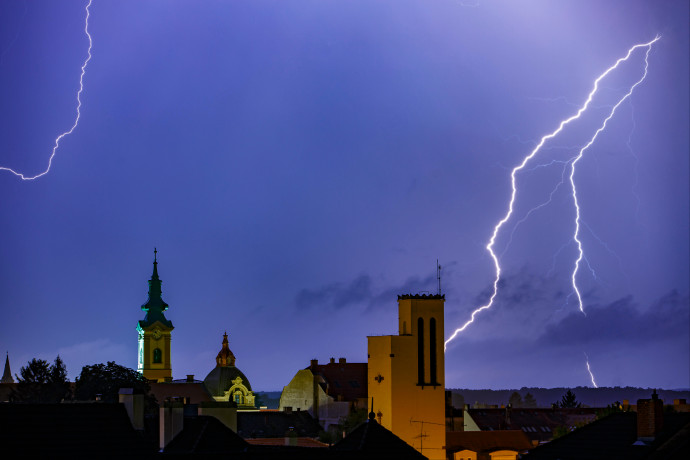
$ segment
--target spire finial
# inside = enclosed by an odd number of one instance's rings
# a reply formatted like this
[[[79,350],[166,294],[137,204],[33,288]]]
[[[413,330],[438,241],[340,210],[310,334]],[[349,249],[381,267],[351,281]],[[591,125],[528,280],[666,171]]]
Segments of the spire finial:
[[[368,415],[369,420],[371,421],[375,421],[376,413],[375,415],[374,408],[374,399],[372,396],[371,401],[371,411]]]
[[[154,263],[157,263],[157,249],[158,248],[154,247]]]

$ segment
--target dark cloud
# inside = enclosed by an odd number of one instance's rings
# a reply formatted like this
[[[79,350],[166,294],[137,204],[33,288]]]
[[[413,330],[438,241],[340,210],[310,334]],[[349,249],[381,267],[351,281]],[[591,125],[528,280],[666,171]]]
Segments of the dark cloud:
[[[514,308],[527,305],[532,308],[536,305],[542,305],[550,307],[563,302],[567,295],[561,288],[561,283],[557,277],[553,276],[544,277],[533,274],[525,267],[519,271],[507,274],[503,273],[498,284],[498,293],[496,303],[505,308]],[[493,283],[491,283],[475,297],[475,305],[483,305],[488,302],[493,292]]]
[[[367,311],[382,306],[389,305],[397,300],[397,295],[412,293],[435,293],[434,288],[437,282],[435,274],[423,278],[418,276],[411,276],[401,284],[386,288],[374,289],[371,276],[363,274],[348,283],[333,283],[314,289],[304,288],[299,291],[295,298],[295,304],[297,308],[306,309],[313,307],[328,307],[336,309],[340,309],[348,305],[363,304],[367,306]]]
[[[298,308],[310,308],[314,306],[323,307],[332,307],[339,309],[349,305],[365,302],[371,298],[371,276],[362,274],[348,284],[334,283],[315,289],[304,288],[298,292],[295,299],[295,303]]]
[[[437,285],[436,275],[432,275],[422,278],[415,276],[409,278],[401,285],[389,288],[384,290],[371,299],[368,306],[369,310],[392,304],[391,302],[396,301],[398,295],[406,294],[429,293],[436,293],[436,290],[429,290]]]
[[[624,297],[607,305],[595,305],[585,310],[586,316],[578,311],[571,313],[558,323],[548,326],[545,332],[538,340],[541,345],[558,346],[589,342],[647,343],[685,336],[688,334],[689,310],[689,297],[673,290],[656,301],[646,310],[641,312],[631,296]]]

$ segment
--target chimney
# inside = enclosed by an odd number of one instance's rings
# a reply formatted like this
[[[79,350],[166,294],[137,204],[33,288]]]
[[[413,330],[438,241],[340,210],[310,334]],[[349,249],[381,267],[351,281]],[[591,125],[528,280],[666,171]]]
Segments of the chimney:
[[[331,357],[330,360],[330,364],[334,364],[335,362],[335,358]]]
[[[289,427],[288,431],[285,434],[285,445],[288,446],[297,446],[298,442],[298,438],[297,440],[298,435],[296,431],[295,432],[294,427]]]
[[[512,408],[511,404],[507,404],[505,408],[505,417],[506,429],[510,429],[509,428],[511,424],[510,418],[511,414],[511,410]]]
[[[289,415],[290,414],[292,414],[292,407],[290,406],[285,406],[284,408],[284,412]]]
[[[652,395],[652,399],[639,399],[637,402],[637,436],[639,441],[653,441],[663,427],[663,401],[659,399],[655,389]]]
[[[183,403],[176,401],[166,401],[160,406],[159,413],[160,417],[159,418],[160,449],[164,449],[167,444],[183,429],[183,415],[184,407]]]
[[[192,383],[190,382],[194,382],[194,374],[187,374],[186,377],[186,381]]]
[[[137,430],[144,430],[144,394],[134,394],[133,388],[121,388],[118,395],[120,403],[124,404],[126,410],[134,429]]]
[[[340,358],[339,359],[339,364],[346,364],[346,358],[342,357]]]
[[[312,359],[310,363],[310,368],[315,369],[318,365],[318,359]]]

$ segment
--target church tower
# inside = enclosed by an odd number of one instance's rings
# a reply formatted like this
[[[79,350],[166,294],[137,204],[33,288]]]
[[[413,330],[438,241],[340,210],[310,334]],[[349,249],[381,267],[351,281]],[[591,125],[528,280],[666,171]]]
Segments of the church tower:
[[[399,334],[388,336],[368,336],[368,396],[374,401],[376,417],[379,423],[430,459],[445,460],[445,382],[444,359],[444,295],[398,295]]]
[[[148,301],[140,307],[146,314],[144,319],[139,321],[137,325],[138,339],[138,370],[146,378],[153,381],[168,381],[172,379],[171,358],[171,332],[174,328],[172,322],[166,319],[164,312],[168,309],[168,305],[162,299],[161,281],[157,271],[157,250],[154,250],[153,275],[149,281]]]
[[[6,360],[6,361],[2,378],[0,381],[0,383],[15,383],[11,373],[8,353],[7,351]]]

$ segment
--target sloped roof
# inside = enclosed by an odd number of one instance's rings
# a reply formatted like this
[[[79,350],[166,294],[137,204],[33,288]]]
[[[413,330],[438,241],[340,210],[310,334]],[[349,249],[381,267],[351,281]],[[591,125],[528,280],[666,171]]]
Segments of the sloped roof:
[[[332,447],[333,451],[348,452],[357,452],[367,458],[371,457],[384,458],[407,459],[426,459],[426,457],[390,431],[382,426],[372,419],[368,419],[357,427],[348,435]]]
[[[327,394],[337,400],[339,396],[345,401],[355,401],[362,398],[366,399],[368,394],[368,367],[367,363],[350,363],[333,362],[326,364],[318,364],[309,368],[315,373],[323,377],[327,384],[325,390]]]
[[[211,416],[197,416],[193,417],[184,417],[184,429],[168,443],[164,450],[165,453],[235,453],[244,452],[249,445],[247,442],[217,419]]]
[[[504,430],[500,431],[479,431],[457,432],[446,432],[446,449],[450,452],[456,452],[462,450],[469,450],[478,453],[489,453],[498,450],[513,450],[519,452],[523,452],[531,449],[533,445],[528,437],[523,431],[513,430]]]
[[[246,439],[246,442],[252,445],[259,446],[285,446],[285,441],[284,437],[282,438],[250,438]],[[309,437],[297,437],[296,440],[297,441],[296,445],[300,447],[305,447],[326,448],[330,445]]]
[[[183,397],[188,398],[188,404],[197,404],[201,402],[215,401],[201,380],[194,382],[150,382],[151,392],[159,403],[163,403],[166,399],[174,397]]]
[[[576,430],[562,437],[537,447],[530,451],[528,455],[522,458],[530,460],[550,459],[559,458],[563,460],[602,460],[606,459],[617,460],[631,460],[648,458],[668,440],[690,422],[690,413],[664,413],[664,429],[650,445],[634,445],[637,439],[637,414],[633,412],[621,412],[612,414]],[[683,455],[676,458],[686,458],[688,443],[684,444],[686,449],[683,453],[683,443],[679,446]],[[661,458],[671,458],[665,456]]]
[[[237,412],[237,433],[244,438],[283,438],[288,430],[292,427],[298,436],[303,437],[311,437],[316,438],[322,429],[316,420],[306,411],[298,411],[290,413],[278,411],[248,411],[248,412]]]
[[[555,409],[545,408],[515,408],[508,410],[504,408],[481,408],[467,410],[470,416],[482,431],[511,430],[521,430],[533,441],[545,442],[553,438],[553,430],[559,427],[572,427],[580,423],[587,423],[595,420],[597,408],[559,408]]]
[[[8,403],[0,405],[0,418],[3,422],[3,428],[0,432],[0,444],[3,454],[20,453],[22,457],[35,456],[45,458],[60,458],[68,456],[88,456],[93,458],[118,456],[137,457],[147,457],[156,451],[155,446],[147,443],[143,436],[133,429],[123,404],[92,403],[38,404]]]

